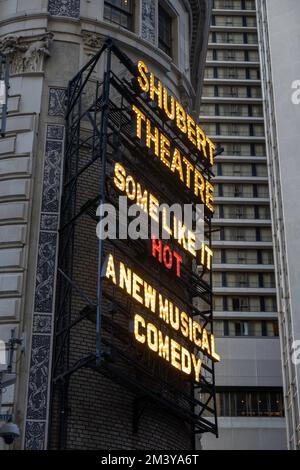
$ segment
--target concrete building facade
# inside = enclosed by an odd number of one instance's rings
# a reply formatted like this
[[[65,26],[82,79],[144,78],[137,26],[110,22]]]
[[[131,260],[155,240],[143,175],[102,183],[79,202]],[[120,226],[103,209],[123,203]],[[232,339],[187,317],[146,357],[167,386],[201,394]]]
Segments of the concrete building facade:
[[[18,382],[5,391],[2,398],[2,412],[12,412],[21,432],[21,438],[14,446],[26,449],[46,449],[49,444],[49,412],[55,302],[57,283],[58,232],[60,212],[65,131],[65,92],[68,82],[78,71],[101,47],[106,37],[113,37],[134,62],[142,58],[150,64],[155,74],[163,79],[174,95],[184,102],[193,103],[193,113],[198,115],[211,7],[210,0],[192,1],[142,0],[138,2],[126,1],[115,2],[94,0],[0,0],[0,52],[10,64],[10,71],[7,126],[5,136],[0,139],[0,211],[1,227],[0,250],[0,338],[7,342],[13,328],[17,337],[22,339],[22,347],[17,350],[15,369]],[[175,432],[169,440],[161,442],[171,447],[190,445],[186,433],[179,445],[180,433]],[[78,448],[87,442],[75,430],[78,438],[67,444],[72,448]],[[110,445],[112,441],[99,443],[96,438],[88,442],[92,448]],[[124,440],[122,446],[140,445]],[[86,432],[86,423],[82,422],[82,433]],[[148,446],[159,445],[153,442],[149,437]]]
[[[287,434],[288,448],[295,450],[300,448],[300,380],[299,357],[300,321],[299,302],[299,269],[300,249],[299,240],[300,220],[299,209],[300,167],[298,158],[300,109],[299,105],[300,61],[296,52],[300,39],[299,25],[297,20],[300,9],[299,1],[293,0],[282,2],[276,0],[257,0],[259,34],[263,84],[263,96],[265,113],[267,151],[271,193],[271,208],[273,231],[279,324],[280,333]]]
[[[272,229],[265,130],[270,124],[264,121],[259,51],[257,31],[257,13],[255,0],[214,0],[212,22],[209,42],[200,119],[206,132],[224,148],[224,153],[216,158],[215,175],[217,208],[214,219],[215,236],[214,255],[215,332],[223,360],[216,368],[216,374],[219,409],[219,424],[220,438],[216,440],[210,436],[202,436],[202,449],[286,449],[282,386],[280,347],[273,252]],[[271,195],[274,188],[270,185]]]

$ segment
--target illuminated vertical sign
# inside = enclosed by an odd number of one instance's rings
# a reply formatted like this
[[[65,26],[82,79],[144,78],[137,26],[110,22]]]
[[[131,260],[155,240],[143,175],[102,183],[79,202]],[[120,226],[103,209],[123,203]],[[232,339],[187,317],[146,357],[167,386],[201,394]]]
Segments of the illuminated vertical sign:
[[[210,181],[210,173],[208,169],[213,165],[215,145],[175,98],[167,90],[160,80],[155,77],[141,60],[138,64],[137,86],[146,105],[131,104],[131,109],[134,138],[144,155],[162,168],[183,187],[185,192],[189,192],[193,201],[203,205],[210,219],[214,211],[213,185]],[[202,362],[199,353],[218,363],[220,357],[215,351],[214,335],[193,319],[193,315],[185,311],[143,279],[143,276],[125,263],[117,261],[111,252],[107,257],[102,272],[103,277],[119,288],[152,315],[152,320],[137,309],[133,319],[133,331],[136,342],[144,345],[159,357],[184,374],[192,376],[195,382],[200,383]],[[174,216],[171,224],[167,226],[164,216],[160,221],[159,214],[160,200],[139,178],[134,175],[121,163],[115,161],[113,172],[113,184],[120,194],[125,195],[131,203],[137,204],[150,218],[162,223],[162,228],[177,242],[178,250],[173,248],[165,241],[152,234],[151,239],[151,257],[168,272],[173,272],[180,283],[184,260],[179,250],[196,260],[205,270],[212,271],[212,249],[203,242],[199,253],[196,248],[195,234]],[[153,113],[168,123],[163,132],[158,124],[154,124]],[[155,104],[151,115],[146,112],[149,101]],[[175,140],[172,132],[168,130],[170,125],[176,134]],[[196,156],[196,161],[191,158],[191,154]]]

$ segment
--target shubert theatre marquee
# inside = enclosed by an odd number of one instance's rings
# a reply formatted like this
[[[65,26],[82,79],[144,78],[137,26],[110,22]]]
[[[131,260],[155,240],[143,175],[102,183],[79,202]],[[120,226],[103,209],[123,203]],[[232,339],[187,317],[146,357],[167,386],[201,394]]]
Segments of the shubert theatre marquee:
[[[69,84],[67,111],[67,135],[60,239],[58,296],[52,395],[52,402],[62,409],[68,400],[70,378],[83,368],[87,367],[125,387],[139,399],[147,400],[186,422],[193,434],[207,432],[217,433],[214,368],[220,358],[216,350],[213,332],[211,221],[214,209],[212,174],[215,146],[183,106],[142,60],[135,64],[111,42],[107,41],[99,52]],[[96,230],[99,220],[95,211],[105,203],[113,204],[120,219],[118,201],[120,196],[125,196],[129,207],[135,203],[150,221],[155,222],[169,236],[167,240],[147,227],[148,238],[134,240],[122,237],[106,240],[97,239]],[[174,215],[169,220],[158,209],[163,204],[170,206],[174,204],[201,204],[204,208],[204,238],[201,249],[197,249],[194,231]],[[85,322],[89,324],[90,332],[84,339],[85,345],[81,346],[78,331]],[[67,425],[65,417],[60,424],[62,433]],[[99,71],[104,70],[103,79],[99,80]],[[86,260],[83,254],[93,252]]]

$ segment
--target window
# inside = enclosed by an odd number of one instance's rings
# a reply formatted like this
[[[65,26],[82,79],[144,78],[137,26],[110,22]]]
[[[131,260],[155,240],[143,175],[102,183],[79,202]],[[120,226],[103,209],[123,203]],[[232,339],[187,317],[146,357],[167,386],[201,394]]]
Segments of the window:
[[[168,12],[159,4],[158,15],[158,47],[171,57],[172,55],[172,18]]]
[[[230,320],[218,320],[214,321],[214,333],[216,337],[248,337],[267,338],[265,337],[273,338],[279,336],[279,331],[278,322],[275,320],[249,320],[245,321],[241,320]]]
[[[283,395],[281,390],[263,390],[228,390],[220,391],[217,395],[218,413],[220,416],[235,417],[251,416],[256,417],[284,417],[283,402]]]
[[[243,9],[248,10],[255,10],[256,6],[255,4],[255,0],[246,0],[245,4],[245,8]]]
[[[247,311],[249,308],[249,303],[247,298],[232,298],[232,311]]]
[[[129,30],[133,30],[133,0],[109,0],[104,2],[104,19],[112,23],[117,24],[122,27]]]
[[[236,322],[234,322],[235,334],[235,336],[249,336],[249,324],[248,322],[238,321]]]

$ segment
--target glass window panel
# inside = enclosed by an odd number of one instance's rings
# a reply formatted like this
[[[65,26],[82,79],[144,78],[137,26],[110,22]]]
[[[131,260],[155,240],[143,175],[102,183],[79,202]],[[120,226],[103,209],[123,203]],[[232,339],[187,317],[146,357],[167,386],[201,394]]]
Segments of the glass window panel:
[[[239,390],[241,391],[230,390],[217,393],[218,411],[220,416],[235,417],[241,417],[245,416],[254,417],[280,417],[284,416],[283,403],[283,396],[281,391],[273,390],[267,391],[269,390]]]
[[[244,392],[240,392],[236,394],[236,416],[247,416],[247,394]]]
[[[214,95],[214,87],[212,86],[204,86],[203,89],[203,96],[206,97],[213,97]]]
[[[228,393],[221,393],[220,396],[219,405],[220,403],[220,415],[223,416],[230,416],[230,401],[231,395]]]
[[[159,4],[158,17],[159,21],[158,30],[159,28],[158,35],[158,43],[159,48],[163,50],[164,52],[170,56],[172,55],[172,18],[166,10]]]
[[[252,62],[258,62],[259,60],[259,53],[256,51],[249,51],[249,61]]]
[[[253,392],[248,394],[249,408],[249,416],[259,416],[259,397],[257,393]]]
[[[256,17],[254,16],[248,16],[247,18],[246,16],[246,21],[247,27],[255,27],[257,26]]]
[[[258,406],[259,410],[259,416],[269,416],[270,414],[269,397],[269,393],[263,392],[259,394]]]
[[[224,336],[224,325],[223,321],[214,321],[214,335],[217,336]]]
[[[246,39],[247,37],[247,41],[245,41],[249,44],[257,44],[258,42],[258,38],[256,33],[245,33],[247,34]]]
[[[259,312],[260,310],[260,299],[256,297],[251,297],[250,300],[249,305],[250,303],[250,311],[253,312]]]
[[[268,321],[267,323],[266,321],[267,336],[272,337],[278,337],[279,335],[279,329],[278,322],[276,321]]]
[[[207,55],[206,59],[209,60],[213,60],[213,51],[212,49],[208,49],[207,54]]]
[[[133,22],[133,7],[132,0],[108,0],[104,2],[104,19],[108,21],[119,25],[127,29],[132,30]]]
[[[277,310],[277,301],[275,296],[273,297],[269,297],[265,298],[265,302],[267,306],[268,310],[266,311],[272,312],[276,312]]]
[[[253,335],[259,337],[263,336],[262,335],[262,326],[261,322],[257,321],[256,321],[254,322],[253,323]]]
[[[283,416],[283,404],[282,395],[279,393],[270,393],[270,408],[271,416],[274,417],[279,417]]]
[[[222,311],[223,307],[223,298],[218,296],[214,296],[213,299],[213,307],[215,311]]]

